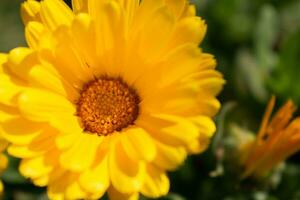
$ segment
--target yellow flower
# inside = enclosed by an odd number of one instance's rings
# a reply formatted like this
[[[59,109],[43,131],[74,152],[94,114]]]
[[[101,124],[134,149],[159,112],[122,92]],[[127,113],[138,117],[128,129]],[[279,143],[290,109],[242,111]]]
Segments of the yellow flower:
[[[269,121],[275,102],[275,97],[272,97],[268,105],[264,116],[262,122],[260,129],[256,137],[252,141],[245,145],[241,153],[243,158],[242,163],[245,168],[243,175],[244,178],[249,176],[253,176],[260,177],[265,175],[273,168],[278,164],[286,159],[291,155],[300,150],[300,118],[298,117],[292,120],[292,116],[296,109],[296,107],[290,99],[284,106],[282,106],[279,110],[270,121]]]
[[[137,199],[139,194],[154,198],[167,194],[169,187],[169,181],[165,171],[173,170],[182,163],[188,154],[199,153],[205,150],[215,129],[212,118],[221,106],[215,97],[220,91],[224,82],[221,74],[214,69],[216,64],[213,56],[202,52],[198,47],[205,34],[206,26],[202,20],[195,15],[195,8],[185,0],[73,0],[73,12],[62,0],[45,0],[41,2],[29,0],[22,5],[22,17],[26,26],[25,33],[29,48],[16,48],[8,54],[0,76],[0,97],[1,123],[5,137],[12,143],[8,149],[9,154],[22,158],[20,172],[39,186],[47,186],[50,199],[60,199],[101,198],[106,191],[111,199]]]
[[[8,145],[8,143],[1,135],[0,138],[0,174],[6,169],[8,162],[8,160],[5,154],[3,153],[6,149]],[[0,54],[0,66],[6,61],[6,56],[2,54]],[[3,184],[1,180],[0,182],[0,194],[4,193],[3,192]],[[1,122],[2,118],[4,115],[3,116],[0,110],[0,120]],[[0,128],[0,134],[2,134],[1,127]],[[2,72],[0,67],[0,74]],[[3,106],[5,105],[1,105],[1,103],[0,102],[0,106]],[[1,88],[0,90],[0,95],[1,93]],[[1,109],[3,108],[1,107],[0,107]]]
[[[1,136],[0,141],[0,174],[7,168],[8,162],[7,156],[3,153],[5,149],[6,149],[8,145],[7,141],[3,138]],[[2,182],[0,179],[0,196],[3,192],[4,187]]]

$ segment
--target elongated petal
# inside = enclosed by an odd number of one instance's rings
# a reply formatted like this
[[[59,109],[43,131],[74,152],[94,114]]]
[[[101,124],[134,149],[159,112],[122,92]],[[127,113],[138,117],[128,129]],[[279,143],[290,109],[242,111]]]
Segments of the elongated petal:
[[[74,45],[76,44],[73,40],[70,30],[64,27],[62,27],[56,31],[56,39],[58,43],[54,51],[55,53],[55,57],[50,58],[49,62],[51,62],[56,68],[60,75],[66,79],[73,87],[81,89],[86,82],[93,79],[94,75],[91,70],[89,65],[81,54],[81,50]]]
[[[18,118],[19,113],[18,109],[16,107],[5,105],[1,103],[0,104],[0,123],[4,122],[5,121],[12,120],[10,119],[16,118],[16,115]],[[1,131],[1,127],[0,129]]]
[[[55,30],[58,26],[63,25],[70,25],[71,22],[74,16],[74,15],[69,7],[61,0],[45,0],[41,2],[41,14],[42,22],[51,30]]]
[[[95,159],[97,150],[102,140],[103,139],[96,136],[98,135],[94,135],[86,134],[82,133],[82,134],[77,136],[77,140],[74,143],[70,148],[65,150],[62,154],[60,158],[60,162],[63,167],[72,171],[79,172],[85,170],[89,167],[91,166]]]
[[[19,86],[18,86],[12,82],[10,78],[4,74],[0,74],[0,103],[11,106],[15,105],[15,99],[17,95],[21,92],[23,88]]]
[[[184,81],[184,82],[188,82],[192,81],[194,85],[194,87],[201,88],[201,90],[206,91],[213,96],[215,96],[219,94],[223,87],[226,82],[223,78],[223,76],[218,72],[214,70],[203,70],[203,71],[196,73],[192,74],[192,75],[187,77]]]
[[[8,164],[8,160],[6,155],[2,153],[0,155],[0,171],[1,173],[7,168]]]
[[[12,119],[1,122],[2,127],[3,131],[3,137],[7,139],[9,141],[15,143],[13,144],[23,145],[28,144],[35,138],[45,131],[42,129],[47,126],[43,124],[39,123],[35,123],[21,117],[15,117],[17,118],[12,118]],[[47,135],[49,134],[44,134]]]
[[[84,172],[80,177],[80,183],[83,189],[84,188],[87,192],[91,193],[95,193],[99,196],[101,196],[97,198],[99,198],[105,193],[109,186],[110,182],[109,177],[109,173],[107,160],[107,156],[106,152],[101,152],[102,155],[97,155],[96,163],[94,167],[92,167]]]
[[[132,48],[136,48],[136,49],[141,57],[148,62],[153,59],[158,57],[161,53],[169,38],[174,27],[175,21],[174,17],[166,7],[162,7],[157,9],[145,24],[145,26],[141,28],[138,32],[138,37],[133,35],[134,38],[138,39],[137,44],[134,44]]]
[[[111,179],[112,184],[116,189],[122,193],[131,193],[138,192],[142,184],[141,175],[141,166],[138,162],[133,160],[129,158],[123,148],[120,144],[113,144],[115,145],[111,147],[109,158],[109,172]]]
[[[30,81],[31,85],[34,86],[44,89],[50,90],[50,91],[66,97],[71,101],[73,102],[78,99],[79,95],[79,92],[71,85],[68,82],[64,81],[60,75],[49,72],[45,67],[38,65],[37,65],[33,67],[32,68],[29,73]]]
[[[20,80],[26,80],[26,76],[29,69],[36,63],[37,59],[36,54],[34,54],[32,50],[28,48],[23,47],[19,47],[10,51],[8,55],[8,59],[6,64],[5,65],[13,75],[17,76]]]
[[[123,132],[124,136],[121,140],[124,149],[129,157],[132,157],[132,159],[143,160],[149,161],[153,160],[156,154],[156,148],[153,140],[146,131],[141,128],[134,127],[136,128],[129,128],[127,131]]]
[[[136,124],[142,127],[149,132],[152,137],[164,143],[178,146],[182,145],[187,144],[199,136],[199,131],[197,127],[192,123],[184,118],[170,115],[158,114],[152,115],[146,115],[142,116],[137,120]]]
[[[51,183],[48,188],[47,193],[50,199],[84,199],[87,195],[87,193],[80,187],[79,180],[79,175],[73,173],[65,172],[60,175],[55,181],[51,182]]]
[[[31,134],[24,131],[19,131],[15,130],[14,135],[11,133],[6,134],[6,138],[7,136],[11,141],[13,138],[13,144],[8,148],[8,152],[12,155],[21,158],[30,158],[44,154],[49,151],[55,149],[55,145],[54,136],[55,138],[57,133],[58,134],[57,130],[54,129],[49,126],[49,127],[45,126],[44,129],[40,130],[40,132],[36,132],[36,134]],[[22,125],[19,121],[18,125]],[[23,125],[23,130],[25,126]],[[17,141],[18,138],[20,142]],[[22,133],[24,134],[19,134]]]
[[[185,0],[164,0],[166,1],[166,5],[170,8],[176,17],[179,18],[182,14],[184,11],[185,7],[187,3],[187,1]]]
[[[108,191],[108,195],[110,199],[111,200],[137,200],[139,199],[139,195],[138,193],[134,193],[130,194],[122,193],[117,190],[113,187],[111,186]]]
[[[76,47],[81,54],[88,67],[100,74],[101,72],[103,73],[104,71],[101,71],[101,67],[99,67],[97,63],[97,59],[94,58],[97,57],[96,46],[98,45],[95,43],[96,39],[96,33],[95,26],[91,19],[91,17],[87,14],[80,14],[78,15],[77,15],[72,24],[72,32],[74,39],[74,43]]]
[[[44,34],[47,34],[47,31],[42,23],[34,21],[32,21],[28,23],[25,29],[25,35],[27,43],[31,48],[36,49],[39,47],[41,38],[42,36],[43,38]]]
[[[71,115],[75,114],[75,109],[73,105],[67,100],[63,97],[47,91],[36,89],[26,89],[26,91],[23,91],[18,100],[18,104],[21,111],[24,116],[29,119],[36,121],[46,121],[50,122],[55,119],[53,116],[59,115],[60,112],[62,114],[67,113]]]
[[[72,0],[72,7],[75,13],[87,12],[88,10],[88,0]]]
[[[3,72],[3,66],[2,66],[7,60],[7,54],[1,53],[0,54],[0,73]]]
[[[41,176],[47,174],[52,170],[54,166],[50,164],[47,164],[47,162],[44,156],[41,156],[37,157],[25,159],[24,159],[21,161],[19,169],[23,176],[33,178]]]
[[[186,43],[191,43],[200,44],[200,43],[203,39],[206,32],[207,27],[203,20],[199,17],[190,17],[182,20],[177,23],[176,27],[169,45],[169,48],[174,48],[174,47],[182,45]]]
[[[28,0],[22,4],[21,9],[21,13],[22,19],[25,25],[32,21],[41,21],[40,12],[40,3],[38,1],[34,0]]]
[[[150,197],[155,198],[165,195],[168,193],[170,185],[169,179],[168,178],[164,172],[158,168],[154,166],[148,165],[146,169],[146,174],[145,178],[144,183],[141,189],[142,194],[143,194]]]
[[[184,147],[176,147],[168,145],[166,145],[157,141],[156,144],[157,148],[157,152],[156,157],[154,161],[155,164],[163,169],[171,170],[175,170],[180,164],[182,164],[185,159],[187,155],[187,153]]]
[[[167,86],[180,80],[191,74],[199,71],[199,66],[201,62],[201,52],[198,47],[194,44],[187,44],[177,48],[173,50],[164,57],[162,62],[154,65],[150,68],[142,73],[139,78],[136,82],[136,86],[140,92],[141,90],[144,97],[152,93],[154,89],[162,88]],[[156,77],[156,81],[153,83],[153,77]],[[149,90],[151,87],[151,91]],[[168,74],[168,76],[165,75]]]

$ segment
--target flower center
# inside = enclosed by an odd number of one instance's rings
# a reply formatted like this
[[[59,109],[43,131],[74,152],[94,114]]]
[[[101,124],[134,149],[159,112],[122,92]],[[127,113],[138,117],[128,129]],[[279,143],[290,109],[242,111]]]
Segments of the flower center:
[[[135,90],[131,88],[119,78],[114,78],[102,77],[89,82],[84,86],[79,99],[77,106],[77,115],[81,118],[81,123],[85,131],[98,134],[100,136],[106,136],[116,131],[120,131],[128,126],[133,124],[137,117],[139,112],[139,107],[138,105],[140,101],[138,96]]]

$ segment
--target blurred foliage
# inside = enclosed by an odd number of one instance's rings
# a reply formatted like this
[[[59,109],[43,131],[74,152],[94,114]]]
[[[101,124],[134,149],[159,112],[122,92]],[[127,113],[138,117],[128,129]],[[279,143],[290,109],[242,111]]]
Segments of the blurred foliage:
[[[278,105],[291,97],[300,106],[300,54],[300,0],[191,0],[198,6],[198,14],[205,19],[208,25],[208,33],[202,48],[207,52],[214,54],[218,62],[218,68],[224,73],[227,83],[220,97],[223,104],[223,108],[216,120],[219,128],[210,149],[200,156],[190,156],[178,170],[170,174],[172,184],[170,194],[160,200],[275,200],[300,200],[300,160],[299,155],[295,155],[284,165],[279,166],[272,175],[263,180],[240,180],[238,175],[240,170],[237,165],[237,159],[233,151],[237,141],[231,137],[233,132],[256,132],[258,128],[267,101],[272,93],[280,99]],[[6,52],[15,47],[25,45],[23,34],[23,28],[19,14],[20,0],[0,0],[0,52]],[[44,188],[35,187],[17,173],[18,160],[11,158],[9,167],[2,177],[6,188],[4,199],[16,199],[20,200],[35,199],[47,199]]]
[[[0,52],[6,52],[12,49],[13,48],[20,46],[26,46],[23,34],[24,32],[24,28],[22,22],[20,18],[20,6],[22,1],[20,0],[0,0]]]

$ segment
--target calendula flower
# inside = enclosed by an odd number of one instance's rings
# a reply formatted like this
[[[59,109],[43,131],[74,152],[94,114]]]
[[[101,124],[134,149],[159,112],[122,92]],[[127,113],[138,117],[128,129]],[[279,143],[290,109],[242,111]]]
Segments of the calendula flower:
[[[195,15],[195,8],[185,0],[73,0],[73,11],[62,0],[47,0],[41,1],[29,0],[22,5],[22,16],[26,27],[25,34],[29,48],[16,48],[7,55],[0,81],[0,98],[2,114],[7,116],[1,122],[5,137],[12,143],[8,149],[9,154],[22,158],[19,171],[39,186],[47,186],[49,199],[92,199],[101,198],[106,191],[111,199],[137,199],[140,193],[148,197],[154,198],[167,194],[169,189],[169,181],[165,171],[173,170],[184,161],[187,154],[199,153],[205,150],[215,129],[212,118],[221,106],[215,97],[221,89],[224,82],[220,73],[215,70],[216,63],[213,56],[202,52],[198,47],[205,34],[206,26],[202,20]]]
[[[6,169],[8,162],[8,160],[5,154],[3,153],[6,149],[8,145],[8,142],[3,138],[1,134],[2,134],[1,127],[0,128],[0,174]],[[4,54],[0,54],[0,66],[6,61],[6,56]],[[0,182],[0,194],[4,193],[3,192],[3,184],[1,180]],[[0,110],[0,121],[5,118],[5,114],[2,115],[2,113]],[[5,105],[3,105],[0,102],[0,106],[2,109],[2,105],[5,109]],[[0,67],[0,73],[2,72]],[[1,88],[0,90],[0,95],[1,93]]]
[[[7,141],[1,137],[0,140],[0,173],[1,175],[6,168],[7,168],[8,162],[7,156],[3,153],[6,149],[8,145]],[[3,192],[4,187],[2,182],[0,179],[0,196]]]
[[[283,106],[279,109],[277,113],[269,121],[275,102],[275,97],[272,97],[268,105],[264,116],[262,122],[260,129],[256,137],[251,141],[244,145],[241,151],[242,158],[242,163],[245,168],[243,175],[244,178],[249,176],[253,176],[260,177],[266,175],[270,170],[296,152],[300,150],[300,118],[298,117],[292,120],[292,116],[296,109],[296,108],[292,101],[290,100]]]

